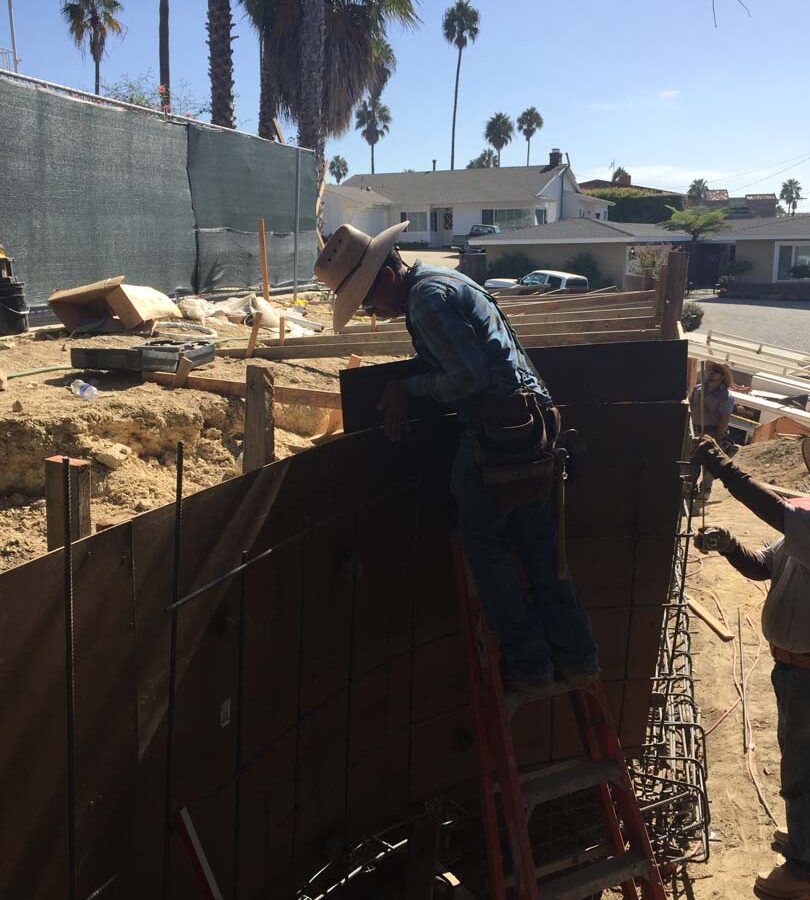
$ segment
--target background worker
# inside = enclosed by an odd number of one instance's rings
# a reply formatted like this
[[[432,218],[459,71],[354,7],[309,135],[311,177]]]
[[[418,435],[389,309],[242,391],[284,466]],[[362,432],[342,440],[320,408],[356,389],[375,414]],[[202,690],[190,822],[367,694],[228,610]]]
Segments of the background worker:
[[[777,701],[778,721],[777,735],[781,754],[781,794],[785,801],[787,833],[777,829],[774,837],[786,859],[786,863],[756,878],[756,891],[760,896],[785,900],[807,900],[810,896],[810,511],[791,505],[736,466],[712,438],[702,438],[693,455],[693,461],[701,464],[724,484],[731,494],[764,521],[785,536],[757,552],[746,547],[724,528],[702,529],[695,542],[700,550],[716,549],[747,578],[772,581],[762,612],[762,628],[775,660],[772,679]]]
[[[382,318],[404,317],[418,355],[429,371],[387,384],[380,401],[386,434],[395,441],[407,426],[409,397],[428,396],[457,410],[464,430],[453,466],[451,489],[458,503],[461,538],[488,620],[500,638],[507,688],[540,694],[559,678],[581,685],[599,676],[589,619],[577,600],[569,573],[558,578],[555,522],[549,495],[551,483],[548,448],[557,436],[559,419],[549,393],[493,299],[474,282],[454,270],[429,267],[418,261],[410,267],[401,260],[395,244],[407,221],[372,238],[347,224],[335,230],[314,267],[319,279],[335,291],[334,327],[340,330],[358,308]],[[532,589],[530,597],[522,588],[513,558],[517,551]]]
[[[705,435],[713,437],[722,447],[735,404],[729,392],[732,382],[731,370],[727,365],[710,361],[704,365],[705,381],[695,385],[690,397],[690,405],[692,424],[696,434],[700,436]],[[708,498],[711,492],[713,477],[707,470],[703,469],[701,482],[698,487],[698,496],[704,500]]]

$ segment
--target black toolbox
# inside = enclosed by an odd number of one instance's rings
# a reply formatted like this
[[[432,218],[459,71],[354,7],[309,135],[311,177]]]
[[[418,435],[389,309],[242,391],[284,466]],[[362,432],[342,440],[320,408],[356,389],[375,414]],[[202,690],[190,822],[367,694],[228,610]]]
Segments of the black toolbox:
[[[215,354],[215,344],[205,341],[176,341],[159,340],[128,348],[103,348],[81,347],[71,348],[71,365],[78,369],[92,369],[122,371],[150,371],[175,372],[181,357],[189,359],[195,368],[213,361]]]

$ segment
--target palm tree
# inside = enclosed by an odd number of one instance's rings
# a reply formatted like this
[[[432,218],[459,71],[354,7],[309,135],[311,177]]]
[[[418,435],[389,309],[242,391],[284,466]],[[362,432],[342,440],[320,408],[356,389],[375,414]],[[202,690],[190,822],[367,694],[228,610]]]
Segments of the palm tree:
[[[505,113],[496,113],[487,123],[485,129],[484,136],[487,141],[497,152],[498,166],[500,166],[500,159],[501,151],[507,144],[511,142],[514,130],[514,126],[510,118]]]
[[[782,186],[779,198],[784,201],[791,216],[795,216],[795,214],[798,202],[803,199],[801,192],[802,188],[800,183],[797,179],[793,178],[785,181]]]
[[[345,178],[348,173],[348,165],[346,159],[339,155],[335,155],[329,163],[329,171],[337,184],[339,185],[341,181]]]
[[[454,170],[455,152],[455,134],[459,83],[462,52],[467,45],[468,41],[475,42],[479,32],[479,12],[469,4],[468,0],[456,0],[456,3],[445,11],[443,19],[443,32],[446,40],[457,47],[458,55],[455,82],[451,142],[451,154],[450,169]]]
[[[629,174],[625,168],[621,166],[619,166],[614,169],[611,180],[615,185],[619,180],[621,178]]]
[[[170,83],[169,44],[169,0],[160,0],[159,5],[159,73],[160,83],[164,88],[164,92],[167,98],[167,102],[171,104]]]
[[[229,128],[235,128],[234,118],[233,85],[232,34],[233,24],[230,4],[230,0],[208,0],[207,26],[209,53],[209,74],[211,85],[211,123]]]
[[[490,148],[486,148],[475,158],[467,164],[467,169],[482,168],[495,168],[499,166],[497,154]]]
[[[84,41],[88,41],[90,52],[95,64],[95,93],[100,94],[100,62],[104,55],[108,34],[120,35],[123,31],[123,24],[115,17],[124,9],[119,0],[74,0],[74,2],[63,2],[61,12],[69,27],[69,31],[77,46],[83,50]]]
[[[530,163],[530,147],[531,139],[536,132],[542,128],[544,123],[542,117],[535,107],[532,106],[525,110],[517,119],[517,125],[518,129],[523,135],[527,141],[527,167]]]
[[[705,200],[708,189],[708,185],[705,179],[699,178],[694,180],[693,180],[687,192],[687,198],[700,204]]]
[[[367,100],[363,100],[356,112],[355,123],[355,129],[361,131],[363,137],[371,148],[371,173],[375,174],[375,158],[374,149],[377,142],[389,132],[391,117],[389,108],[380,102],[380,95],[371,95]]]

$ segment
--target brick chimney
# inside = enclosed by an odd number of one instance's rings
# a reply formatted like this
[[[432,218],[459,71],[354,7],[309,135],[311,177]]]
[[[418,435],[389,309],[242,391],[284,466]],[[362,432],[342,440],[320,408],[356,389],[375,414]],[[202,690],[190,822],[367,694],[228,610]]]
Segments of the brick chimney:
[[[621,173],[616,180],[616,187],[627,188],[631,187],[632,183],[631,175],[628,173]]]
[[[549,168],[553,168],[561,165],[563,160],[563,155],[559,148],[554,148],[550,151],[549,158]]]

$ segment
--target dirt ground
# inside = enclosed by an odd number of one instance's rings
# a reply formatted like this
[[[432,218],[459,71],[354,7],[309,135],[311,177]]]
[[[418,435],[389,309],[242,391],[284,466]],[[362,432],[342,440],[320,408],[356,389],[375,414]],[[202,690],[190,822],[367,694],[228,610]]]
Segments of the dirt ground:
[[[720,718],[737,700],[733,674],[739,672],[739,641],[725,643],[698,619],[692,617],[693,651],[697,699],[707,731],[708,784],[711,812],[711,856],[708,864],[689,867],[693,893],[677,894],[697,900],[714,900],[751,897],[754,875],[782,861],[770,848],[773,825],[757,796],[744,755],[742,709],[738,706],[718,725]],[[744,665],[748,676],[747,697],[754,748],[752,766],[767,802],[780,825],[784,822],[784,807],[779,795],[779,755],[776,738],[776,705],[770,681],[772,662],[767,644],[761,641],[760,616],[768,582],[749,582],[722,558],[715,554],[705,556],[691,550],[686,592],[728,623],[729,631],[738,634],[738,614],[741,618]],[[735,461],[760,480],[801,490],[808,478],[797,441],[786,438],[742,448]],[[744,508],[716,483],[706,510],[706,524],[727,526],[744,544],[756,548],[776,538],[776,533]],[[698,515],[695,528],[703,523]]]
[[[66,332],[43,331],[0,341],[0,371],[10,375],[6,390],[0,390],[0,572],[46,552],[44,459],[61,453],[92,461],[92,516],[94,523],[136,514],[174,500],[176,444],[181,439],[185,446],[185,494],[189,494],[240,474],[245,401],[196,390],[173,390],[141,381],[136,374],[70,370],[70,347],[127,347],[146,342],[149,336],[115,335],[69,338]],[[280,459],[312,446],[311,437],[322,432],[328,411],[304,406],[276,406],[276,453]],[[338,390],[338,371],[347,364],[344,358],[276,362],[250,361],[270,368],[277,385]],[[193,374],[244,381],[246,361],[217,356],[214,362],[195,370]],[[251,329],[214,319],[207,322],[221,337],[236,338],[226,346],[244,346]],[[70,384],[78,377],[98,387],[98,398],[87,402],[71,393]],[[307,314],[313,321],[329,323],[332,310],[326,305],[310,304]],[[62,366],[61,370],[22,374],[37,369]],[[363,362],[383,361],[373,356]]]

